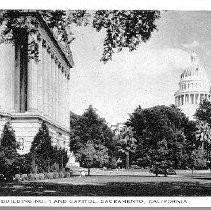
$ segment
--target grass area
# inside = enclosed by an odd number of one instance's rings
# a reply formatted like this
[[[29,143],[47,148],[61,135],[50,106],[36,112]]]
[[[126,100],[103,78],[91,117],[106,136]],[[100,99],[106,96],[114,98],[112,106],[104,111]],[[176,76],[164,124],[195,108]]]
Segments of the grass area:
[[[110,170],[104,171],[96,169],[97,170],[92,170],[92,176],[88,176],[84,177],[74,176],[70,178],[66,178],[53,180],[47,180],[32,182],[27,182],[16,184],[13,183],[0,186],[0,195],[5,196],[211,196],[211,173],[207,172],[197,171],[193,174],[189,171],[178,171],[177,175],[165,177],[161,174],[158,178],[145,170]]]

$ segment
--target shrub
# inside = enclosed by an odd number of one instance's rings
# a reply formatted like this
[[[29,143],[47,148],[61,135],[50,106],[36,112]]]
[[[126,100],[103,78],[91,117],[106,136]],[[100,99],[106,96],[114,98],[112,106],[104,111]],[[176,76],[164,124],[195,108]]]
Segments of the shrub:
[[[46,172],[42,173],[44,174],[44,179],[49,179],[48,173]]]
[[[0,174],[0,182],[1,182],[6,180],[4,174]]]
[[[108,167],[112,169],[116,169],[117,167],[117,162],[116,158],[111,158],[110,163],[109,161]]]
[[[56,179],[60,178],[59,177],[59,173],[58,172],[54,172],[53,174],[53,178]]]
[[[70,178],[71,175],[70,172],[65,172],[64,177],[65,178]]]
[[[15,174],[14,180],[19,181],[23,180],[21,179],[21,175],[19,174]]]
[[[54,177],[54,173],[53,172],[49,172],[48,175],[48,179],[53,179]]]
[[[64,178],[64,174],[61,170],[58,174],[59,174],[59,178]]]
[[[28,179],[28,178],[27,174],[22,174],[21,177],[22,181],[27,181]]]
[[[39,175],[39,179],[42,180],[44,180],[45,176],[43,173],[40,173]]]
[[[34,180],[39,180],[39,174],[34,174]]]
[[[73,174],[73,170],[70,169],[69,172],[71,177]]]
[[[35,178],[34,174],[28,174],[28,180],[30,181],[34,181],[35,179]]]

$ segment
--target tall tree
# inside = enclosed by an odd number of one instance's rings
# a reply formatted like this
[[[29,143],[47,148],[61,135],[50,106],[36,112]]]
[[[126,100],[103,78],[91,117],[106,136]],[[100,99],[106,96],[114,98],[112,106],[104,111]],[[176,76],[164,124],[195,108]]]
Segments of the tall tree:
[[[102,145],[98,145],[98,148],[97,148],[91,143],[87,143],[74,154],[82,167],[88,168],[88,175],[90,175],[90,169],[93,167],[102,167],[108,164],[109,158],[108,154],[107,149],[106,147]]]
[[[7,122],[4,127],[3,132],[1,137],[0,150],[0,163],[1,173],[5,176],[6,180],[11,181],[14,175],[19,172],[18,162],[18,158],[19,156],[17,152],[17,149],[18,145],[16,141],[15,133],[10,122]]]
[[[50,170],[50,163],[53,151],[53,147],[51,144],[51,136],[49,135],[49,131],[47,125],[44,123],[46,122],[42,122],[41,126],[38,132],[34,138],[31,145],[30,152],[33,156],[33,162],[34,168],[36,163],[39,166],[40,170]],[[36,172],[35,170],[34,172]]]
[[[197,126],[196,137],[204,153],[206,153],[206,159],[209,161],[211,161],[211,153],[210,155],[211,149],[211,103],[209,100],[205,99],[201,101],[197,110],[196,111],[195,115],[197,119]]]
[[[211,102],[206,99],[205,99],[201,101],[198,108],[197,109],[195,114],[196,118],[200,121],[204,121],[204,122],[209,124],[211,127]]]
[[[139,106],[130,116],[130,117],[126,124],[132,127],[134,132],[134,136],[137,141],[136,159],[140,159],[150,158],[148,162],[151,163],[155,161],[168,160],[174,162],[174,167],[179,167],[182,158],[185,154],[186,136],[186,132],[190,130],[186,128],[189,122],[187,118],[180,110],[173,106],[156,106],[151,108],[143,109]],[[188,134],[190,139],[192,137]]]
[[[38,59],[38,50],[39,46],[37,42],[39,38],[38,25],[36,19],[25,16],[31,12],[35,12],[42,16],[51,30],[58,39],[62,46],[66,47],[66,53],[70,55],[69,45],[75,38],[72,32],[73,24],[77,25],[86,25],[92,22],[92,26],[98,31],[104,30],[106,35],[104,41],[103,47],[103,52],[101,60],[105,62],[111,60],[113,53],[120,52],[124,47],[131,51],[135,50],[142,42],[146,42],[150,38],[153,31],[157,29],[156,21],[160,16],[160,11],[140,10],[97,10],[93,12],[82,10],[70,11],[58,10],[52,11],[54,10],[2,10],[0,13],[0,25],[4,25],[2,33],[2,39],[7,41],[14,39],[14,30],[18,28],[23,28],[27,29],[28,33],[35,35],[29,44],[30,56],[32,58]]]
[[[7,147],[7,148],[12,150],[15,151],[16,151],[16,150],[18,146],[17,142],[16,141],[15,133],[10,122],[7,122],[4,127],[3,132],[1,138],[1,146],[3,147]]]
[[[130,155],[135,152],[137,146],[136,142],[138,141],[134,138],[134,136],[133,132],[132,127],[125,127],[121,132],[119,136],[119,141],[118,148],[119,152],[123,153],[125,156],[125,165],[126,169],[130,168]]]
[[[75,116],[75,115],[71,117],[71,121],[70,148],[74,153],[81,166],[89,168],[94,166],[97,167],[101,167],[106,164],[108,155],[112,152],[109,150],[111,143],[113,135],[111,130],[106,123],[104,119],[98,116],[95,109],[91,105],[85,111],[82,116]],[[90,148],[90,152],[88,151]]]

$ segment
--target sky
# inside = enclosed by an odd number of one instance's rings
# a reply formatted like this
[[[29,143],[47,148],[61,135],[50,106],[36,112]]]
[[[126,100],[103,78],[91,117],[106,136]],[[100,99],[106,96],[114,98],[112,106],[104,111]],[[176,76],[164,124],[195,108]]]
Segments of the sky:
[[[158,31],[154,31],[150,40],[146,43],[142,43],[136,51],[132,52],[125,51],[120,53],[114,54],[113,60],[105,64],[100,61],[103,49],[104,33],[95,31],[91,26],[73,28],[76,39],[71,45],[72,52],[75,65],[71,70],[70,85],[70,110],[77,114],[81,114],[91,105],[96,109],[98,114],[106,120],[109,125],[124,122],[129,118],[129,114],[140,104],[143,109],[157,105],[169,105],[174,103],[174,94],[176,90],[177,92],[179,79],[181,74],[190,62],[190,53],[194,51],[205,68],[207,72],[209,80],[211,80],[211,12],[205,11],[198,12],[184,11],[166,11],[161,13],[161,17],[157,22]]]

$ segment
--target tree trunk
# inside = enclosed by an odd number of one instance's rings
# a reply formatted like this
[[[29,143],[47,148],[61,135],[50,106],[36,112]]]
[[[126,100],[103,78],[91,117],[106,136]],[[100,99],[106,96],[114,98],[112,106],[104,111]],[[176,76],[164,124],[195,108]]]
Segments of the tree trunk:
[[[90,176],[90,168],[88,168],[88,176]]]
[[[49,174],[50,171],[50,160],[48,158],[47,165],[47,170]]]
[[[34,154],[33,152],[32,159],[32,171],[33,173],[37,173],[35,160],[36,158],[35,152]]]
[[[64,165],[63,162],[63,153],[62,155],[61,164],[61,168],[62,170],[64,166],[62,165]]]
[[[127,151],[126,154],[126,169],[129,169],[129,151]]]

